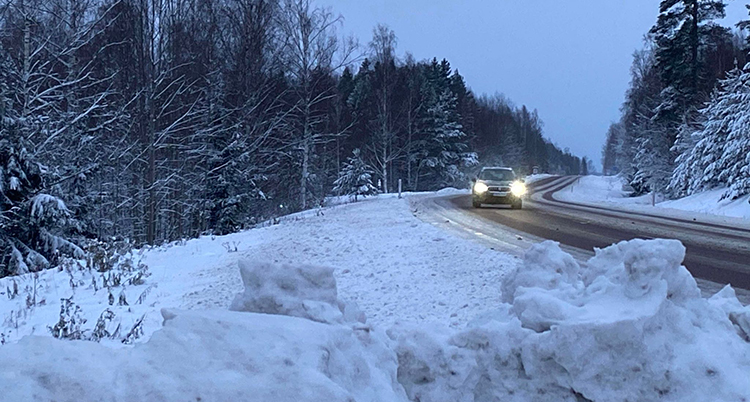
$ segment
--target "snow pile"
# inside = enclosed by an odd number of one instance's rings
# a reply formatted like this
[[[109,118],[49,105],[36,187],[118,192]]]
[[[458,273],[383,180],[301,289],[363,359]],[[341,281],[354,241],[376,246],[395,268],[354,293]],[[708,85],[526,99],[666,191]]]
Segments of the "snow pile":
[[[681,264],[685,249],[679,242],[664,240],[635,240],[600,249],[583,269],[554,243],[547,242],[534,246],[526,256],[523,266],[509,276],[504,286],[504,299],[510,303],[472,323],[467,330],[452,334],[415,328],[394,328],[389,334],[398,341],[399,379],[412,400],[428,401],[531,400],[582,401],[673,401],[694,400],[735,401],[750,397],[750,351],[746,330],[750,311],[733,300],[730,287],[711,300],[702,299],[695,281]]]
[[[560,201],[576,202],[580,203],[613,204],[620,206],[645,205],[650,206],[652,201],[650,194],[638,197],[629,197],[628,192],[624,188],[625,182],[618,176],[581,176],[579,179],[563,189],[554,193],[553,198]]]
[[[709,303],[725,312],[737,331],[745,341],[750,342],[750,306],[743,306],[739,301],[732,287],[728,285],[709,299]]]
[[[3,390],[2,400],[12,401],[51,400],[60,401],[235,401],[244,400],[292,402],[406,401],[405,396],[395,377],[397,358],[376,333],[344,326],[328,325],[293,317],[222,311],[188,312],[164,310],[164,328],[154,333],[150,341],[130,349],[110,349],[96,343],[79,341],[62,342],[48,337],[26,337],[18,343],[0,348],[0,384]]]
[[[353,303],[346,304],[338,300],[336,282],[331,267],[277,265],[239,260],[239,267],[245,290],[235,298],[230,308],[231,310],[300,317],[323,323],[340,323],[345,321],[354,321],[365,322],[365,317]]]
[[[154,401],[171,400],[198,401],[228,401],[232,400],[336,402],[366,401],[406,401],[406,395],[397,380],[397,355],[388,346],[385,335],[357,322],[347,325],[318,322],[344,321],[346,309],[336,310],[345,304],[336,298],[336,284],[330,268],[275,266],[244,261],[239,265],[247,289],[234,300],[233,309],[263,312],[268,314],[214,310],[198,312],[163,310],[164,327],[154,333],[149,341],[130,348],[114,350],[94,342],[72,341],[65,342],[46,337],[25,337],[17,343],[0,348],[0,385],[3,389],[3,400],[97,401],[102,400]]]

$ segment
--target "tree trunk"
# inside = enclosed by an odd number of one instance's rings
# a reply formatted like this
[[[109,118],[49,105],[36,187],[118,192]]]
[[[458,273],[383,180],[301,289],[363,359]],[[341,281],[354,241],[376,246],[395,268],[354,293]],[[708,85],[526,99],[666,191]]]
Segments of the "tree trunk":
[[[302,210],[306,209],[307,203],[307,180],[309,173],[309,151],[310,145],[308,139],[307,127],[306,126],[302,147],[302,168],[300,186],[300,205]]]
[[[23,31],[24,39],[23,72],[22,83],[23,81],[23,96],[24,102],[22,114],[23,119],[27,117],[29,112],[30,92],[29,84],[30,76],[30,64],[31,66],[30,57],[31,59],[30,41],[31,21],[27,14],[23,1],[21,4],[21,8],[24,15],[24,33]]]
[[[414,188],[412,185],[412,171],[411,167],[412,163],[411,159],[412,149],[412,111],[410,105],[407,111],[407,147],[406,151],[407,163],[407,185],[409,189],[414,190]]]
[[[388,193],[388,175],[387,162],[388,158],[387,151],[387,145],[384,141],[382,150],[383,152],[382,158],[381,169],[383,179],[382,188],[383,193]]]
[[[695,0],[693,5],[692,12],[691,42],[691,67],[692,91],[691,96],[696,96],[698,92],[698,58],[699,36],[699,29],[698,22],[699,14],[699,4],[698,0]],[[691,101],[695,101],[695,99],[691,99]]]

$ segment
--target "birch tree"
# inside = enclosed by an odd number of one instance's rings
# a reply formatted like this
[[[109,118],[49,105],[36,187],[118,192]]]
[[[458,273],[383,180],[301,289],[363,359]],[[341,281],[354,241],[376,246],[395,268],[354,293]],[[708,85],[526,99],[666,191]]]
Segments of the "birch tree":
[[[335,94],[335,83],[326,80],[329,76],[352,61],[356,47],[353,40],[341,40],[336,37],[336,30],[343,18],[335,16],[330,10],[313,6],[311,0],[283,0],[278,26],[284,43],[281,57],[282,65],[288,77],[291,95],[291,103],[286,128],[290,134],[286,145],[282,150],[291,157],[299,160],[299,207],[304,210],[308,205],[309,186],[312,160],[316,153],[316,146],[332,141],[339,133],[326,132],[323,128],[325,117],[319,107],[333,98]]]

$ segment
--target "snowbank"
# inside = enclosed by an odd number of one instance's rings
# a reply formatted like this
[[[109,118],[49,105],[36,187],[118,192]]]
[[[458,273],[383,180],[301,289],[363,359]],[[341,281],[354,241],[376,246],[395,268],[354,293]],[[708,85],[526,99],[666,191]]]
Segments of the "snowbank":
[[[398,342],[399,368],[398,377],[412,400],[428,401],[529,400],[582,401],[679,401],[692,400],[735,401],[750,398],[750,346],[747,342],[746,326],[749,310],[740,306],[728,288],[712,300],[702,299],[695,281],[681,264],[685,249],[678,241],[658,240],[632,240],[599,250],[583,269],[554,243],[547,242],[534,246],[526,256],[524,263],[503,286],[508,304],[474,322],[467,330],[449,334],[415,328],[393,329],[390,334]]]
[[[623,190],[623,180],[616,176],[583,176],[576,182],[562,190],[556,192],[553,196],[556,200],[592,204],[606,204],[624,209],[680,217],[693,217],[695,213],[745,219],[750,219],[750,195],[739,198],[735,200],[721,199],[727,189],[718,189],[706,191],[676,200],[663,200],[660,196],[655,207],[651,206],[652,198],[650,194],[637,197],[629,197],[627,191]]]
[[[722,188],[703,192],[679,199],[667,201],[658,204],[659,207],[726,216],[750,219],[750,195],[743,196],[735,200],[721,198],[726,193],[726,189]]]
[[[460,189],[453,187],[448,187],[437,191],[435,194],[440,196],[457,195],[462,195],[469,194],[472,192],[468,189]]]
[[[331,402],[370,401],[571,401],[738,401],[750,398],[750,346],[748,339],[750,308],[740,306],[729,286],[711,299],[702,299],[695,282],[681,263],[685,250],[679,242],[668,240],[635,240],[600,249],[584,268],[552,242],[539,243],[527,253],[523,262],[502,284],[503,300],[462,330],[431,324],[396,324],[386,334],[353,318],[338,296],[332,269],[306,266],[283,266],[246,261],[240,263],[245,290],[233,302],[234,311],[210,310],[198,312],[162,310],[165,325],[146,342],[130,348],[111,349],[94,342],[56,340],[49,337],[25,337],[17,343],[0,347],[0,386],[4,390],[0,400],[115,401],[199,400],[204,401],[242,400]]]
[[[524,182],[528,185],[541,180],[551,177],[553,177],[553,175],[547,174],[541,173],[543,174],[535,174],[529,175],[524,178]]]
[[[204,401],[239,401],[243,400],[287,402],[405,401],[405,396],[395,377],[397,362],[395,353],[387,348],[381,336],[366,329],[329,325],[292,317],[215,310],[200,312],[164,311],[164,328],[156,332],[148,342],[129,349],[113,350],[96,343],[77,341],[64,342],[47,337],[26,337],[18,343],[0,348],[0,385],[3,390],[1,401]]]
[[[624,182],[620,177],[614,176],[582,176],[576,182],[557,192],[553,196],[556,200],[564,201],[586,203],[598,203],[622,205],[651,205],[651,196],[647,195],[639,197],[629,197],[628,192],[623,189]]]
[[[129,349],[114,350],[93,342],[56,340],[48,337],[25,337],[20,342],[0,348],[0,387],[4,390],[0,400],[114,401],[231,401],[235,400],[335,402],[366,401],[406,401],[405,393],[397,381],[397,356],[388,346],[386,336],[354,320],[347,325],[325,323],[343,322],[347,315],[357,319],[338,298],[332,269],[306,266],[294,267],[241,261],[240,268],[246,290],[235,298],[232,308],[241,312],[214,310],[195,312],[162,309],[164,327],[154,333],[149,341]]]

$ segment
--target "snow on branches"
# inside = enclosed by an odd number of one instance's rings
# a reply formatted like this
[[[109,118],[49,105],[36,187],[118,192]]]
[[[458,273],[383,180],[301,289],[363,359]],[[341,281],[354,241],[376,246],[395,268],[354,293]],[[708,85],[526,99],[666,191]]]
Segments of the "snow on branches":
[[[688,195],[718,187],[728,187],[723,197],[734,199],[750,193],[750,128],[750,73],[746,71],[736,70],[730,72],[706,107],[700,111],[703,122],[692,135],[695,145],[685,150],[677,159],[678,163],[670,184],[672,188],[683,191],[681,195]]]
[[[64,255],[82,258],[84,254],[81,248],[65,238],[64,234],[73,224],[70,213],[62,200],[52,195],[44,193],[42,169],[25,147],[22,140],[14,135],[15,125],[5,125],[0,128],[0,175],[0,276],[38,271],[56,263],[59,256]]]

